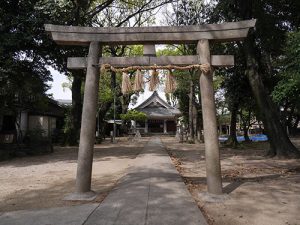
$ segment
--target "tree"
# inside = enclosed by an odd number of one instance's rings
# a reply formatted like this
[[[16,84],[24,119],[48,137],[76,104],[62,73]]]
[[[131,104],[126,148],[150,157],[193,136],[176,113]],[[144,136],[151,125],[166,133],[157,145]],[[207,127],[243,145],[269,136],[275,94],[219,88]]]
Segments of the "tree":
[[[145,113],[141,112],[138,111],[133,109],[134,110],[127,110],[129,111],[125,114],[121,114],[120,116],[122,120],[127,121],[133,120],[136,121],[145,121],[147,119],[147,115]]]
[[[222,78],[221,88],[224,89],[224,94],[227,105],[231,115],[230,124],[230,134],[229,139],[227,144],[233,146],[231,147],[235,147],[238,145],[237,136],[237,131],[236,127],[239,112],[241,112],[241,109],[249,102],[249,98],[251,98],[250,86],[246,76],[245,75],[245,65],[246,63],[245,56],[234,43],[224,45],[220,46],[215,46],[215,51],[216,49],[220,52],[224,51],[228,54],[235,54],[235,65],[233,68],[225,69],[218,69],[216,73],[217,76],[221,76]],[[246,134],[246,138],[249,139],[249,138]]]
[[[239,112],[240,120],[240,124],[243,130],[243,134],[245,139],[245,141],[250,141],[250,139],[248,133],[250,126],[253,125],[254,122],[256,122],[256,117],[255,117],[253,104],[251,104],[251,100],[249,98],[249,104],[241,108]]]
[[[291,142],[288,137],[279,119],[278,111],[271,99],[269,90],[274,86],[272,77],[276,74],[273,67],[273,58],[281,54],[284,39],[286,31],[299,24],[299,16],[296,9],[299,10],[300,4],[296,1],[270,1],[263,1],[259,0],[251,1],[250,0],[244,1],[229,1],[225,3],[224,1],[218,1],[214,9],[211,17],[213,22],[219,21],[220,19],[229,21],[244,20],[254,18],[258,19],[256,31],[251,31],[244,43],[238,46],[244,51],[246,58],[246,74],[249,80],[250,85],[260,111],[264,125],[266,129],[270,142],[270,149],[268,155],[280,157],[286,157],[289,155],[299,155],[299,152]]]
[[[44,21],[48,21],[48,15],[38,8],[38,1],[7,0],[2,2],[0,8],[0,82],[0,114],[9,113],[13,115],[16,119],[16,129],[18,130],[17,118],[21,111],[33,109],[37,107],[44,107],[46,96],[45,92],[49,89],[48,82],[52,80],[50,73],[45,67],[55,61],[54,56],[57,49],[49,40],[43,29]]]
[[[110,26],[120,27],[125,26],[140,26],[154,19],[153,16],[160,8],[162,6],[168,2],[167,0],[161,0],[157,1],[149,0],[136,1],[114,0],[95,0],[91,1],[83,0],[68,1],[62,0],[41,0],[40,8],[47,12],[50,19],[46,22],[51,23],[64,25],[83,26],[99,26],[97,27]],[[52,62],[61,69],[60,71],[72,75],[72,97],[71,122],[72,125],[70,130],[72,138],[74,137],[70,144],[76,144],[78,140],[81,120],[82,98],[83,93],[82,90],[84,74],[84,70],[72,71],[67,73],[66,64],[67,57],[72,56],[82,56],[87,55],[87,49],[82,47],[76,48],[73,45],[72,48],[65,47],[61,47],[61,55],[57,57],[60,59],[65,59],[64,61]],[[122,56],[125,52],[126,46],[116,46],[103,49],[103,54],[113,56]],[[116,84],[116,77],[114,73],[111,74],[112,83]],[[103,114],[105,114],[109,108],[109,103],[104,108]],[[128,103],[128,97],[124,97],[124,104]]]
[[[279,61],[279,67],[280,71],[278,75],[280,80],[275,87],[272,93],[272,96],[275,102],[281,107],[282,111],[282,122],[288,129],[291,134],[295,134],[300,118],[300,104],[299,100],[300,92],[300,54],[299,56],[300,48],[300,31],[294,32],[288,34],[286,45],[282,56]]]

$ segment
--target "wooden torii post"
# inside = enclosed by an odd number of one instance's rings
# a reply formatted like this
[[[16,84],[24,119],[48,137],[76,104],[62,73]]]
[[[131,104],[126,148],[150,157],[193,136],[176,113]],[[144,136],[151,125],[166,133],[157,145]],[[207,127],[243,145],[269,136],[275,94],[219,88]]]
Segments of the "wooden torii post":
[[[76,45],[89,46],[88,58],[68,58],[68,69],[87,69],[84,93],[80,139],[75,193],[71,194],[67,199],[74,200],[90,200],[96,197],[95,193],[91,189],[91,181],[96,118],[96,111],[98,94],[99,72],[99,65],[104,64],[108,64],[119,68],[131,66],[170,65],[182,66],[194,64],[209,64],[214,67],[226,67],[234,65],[234,57],[227,55],[210,55],[210,43],[215,42],[229,42],[242,40],[247,37],[249,29],[255,26],[256,20],[249,20],[245,21],[218,24],[212,24],[191,26],[169,27],[136,27],[134,28],[96,27],[61,26],[49,24],[45,24],[45,30],[51,34],[52,38],[57,44],[66,45]],[[218,195],[222,194],[222,185],[219,148],[216,117],[216,111],[214,99],[213,80],[212,72],[204,73],[199,70],[200,78],[201,100],[203,113],[205,148],[206,169],[208,193]],[[144,56],[138,57],[101,57],[102,45],[135,45],[140,44],[144,45]],[[183,56],[164,56],[156,57],[155,52],[155,44],[183,44],[192,43],[197,44],[197,55]]]

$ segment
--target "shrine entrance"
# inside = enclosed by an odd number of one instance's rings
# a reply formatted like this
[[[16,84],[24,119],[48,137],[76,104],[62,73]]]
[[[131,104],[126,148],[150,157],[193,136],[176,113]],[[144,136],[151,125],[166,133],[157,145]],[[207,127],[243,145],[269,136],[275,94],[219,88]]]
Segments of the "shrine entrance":
[[[185,69],[198,68],[200,79],[201,99],[203,119],[207,184],[209,194],[222,195],[222,185],[219,146],[217,129],[216,114],[216,109],[214,100],[213,77],[213,72],[212,67],[228,67],[234,65],[234,57],[229,55],[210,55],[210,44],[214,42],[223,42],[240,41],[247,37],[249,29],[255,26],[256,20],[246,20],[248,21],[232,22],[228,23],[173,27],[126,27],[122,28],[108,27],[90,27],[62,26],[46,24],[44,29],[51,34],[52,38],[57,44],[66,45],[76,45],[89,46],[88,58],[68,58],[68,69],[87,69],[84,93],[78,162],[75,193],[69,196],[69,199],[76,200],[90,200],[96,197],[95,193],[91,189],[91,181],[96,118],[96,110],[98,98],[99,72],[100,67],[104,65],[109,69],[123,71],[117,68],[144,69]],[[156,57],[155,48],[155,44],[183,44],[185,43],[192,43],[197,44],[197,55],[183,56],[162,56]],[[140,44],[144,45],[144,56],[138,57],[101,57],[102,53],[102,47],[105,45],[135,45]]]
[[[164,131],[164,120],[148,120],[148,133],[163,133]]]

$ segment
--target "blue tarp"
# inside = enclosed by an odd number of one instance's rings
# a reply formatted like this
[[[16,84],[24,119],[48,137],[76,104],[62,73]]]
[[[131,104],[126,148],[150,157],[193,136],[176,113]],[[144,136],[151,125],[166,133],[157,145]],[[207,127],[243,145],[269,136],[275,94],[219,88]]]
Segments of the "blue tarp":
[[[254,142],[265,141],[269,140],[268,139],[268,137],[266,135],[262,134],[256,134],[258,135],[249,136],[250,140]],[[228,137],[226,136],[220,136],[219,139],[220,142],[224,142],[228,140]],[[244,136],[237,136],[237,140],[238,142],[242,142],[245,141],[245,140]]]

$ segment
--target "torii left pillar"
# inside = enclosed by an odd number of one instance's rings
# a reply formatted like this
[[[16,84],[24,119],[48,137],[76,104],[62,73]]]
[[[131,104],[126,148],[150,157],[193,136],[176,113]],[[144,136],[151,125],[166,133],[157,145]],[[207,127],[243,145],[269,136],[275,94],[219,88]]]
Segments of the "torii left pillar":
[[[96,193],[91,190],[91,181],[92,173],[93,155],[95,138],[97,103],[98,99],[99,77],[99,68],[93,65],[99,64],[99,59],[102,50],[100,46],[99,42],[91,42],[89,46],[89,51],[87,63],[87,69],[84,92],[83,106],[81,126],[80,137],[80,141],[78,155],[78,160],[76,180],[75,192],[67,196],[64,200],[92,200],[96,197]]]

